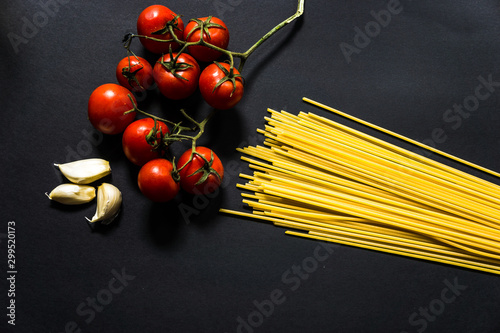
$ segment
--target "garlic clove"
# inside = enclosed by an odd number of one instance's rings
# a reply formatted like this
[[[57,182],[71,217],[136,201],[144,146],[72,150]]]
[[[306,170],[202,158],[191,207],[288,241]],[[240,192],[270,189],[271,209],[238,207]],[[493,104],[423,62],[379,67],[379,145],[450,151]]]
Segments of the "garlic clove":
[[[96,192],[94,187],[86,185],[70,184],[61,184],[52,190],[49,194],[45,193],[49,199],[63,204],[70,205],[75,205],[87,203],[93,200],[96,196]]]
[[[92,223],[101,221],[104,224],[109,224],[116,218],[120,211],[122,202],[122,195],[120,191],[114,185],[107,183],[103,183],[98,187],[97,192],[97,206],[95,215],[91,219],[85,218]]]
[[[111,173],[111,170],[109,162],[103,159],[97,158],[92,158],[61,164],[54,164],[61,172],[67,179],[74,183],[79,184],[89,184]]]

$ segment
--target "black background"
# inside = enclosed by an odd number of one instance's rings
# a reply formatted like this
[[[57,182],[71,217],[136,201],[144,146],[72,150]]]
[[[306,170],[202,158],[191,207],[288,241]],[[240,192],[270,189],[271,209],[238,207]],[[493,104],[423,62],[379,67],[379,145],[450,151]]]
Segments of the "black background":
[[[311,111],[337,120],[334,116],[301,101],[303,95],[428,144],[435,129],[442,129],[445,135],[435,147],[495,170],[500,170],[499,150],[500,90],[498,82],[467,118],[445,119],[449,109],[472,100],[481,78],[500,82],[500,2],[492,0],[402,1],[306,1],[304,16],[277,33],[250,57],[243,71],[246,82],[245,97],[235,109],[216,113],[200,143],[214,149],[227,167],[224,185],[216,197],[196,199],[182,194],[169,204],[152,204],[141,195],[136,184],[137,169],[126,160],[120,149],[120,136],[100,137],[87,120],[86,108],[89,95],[101,83],[116,82],[114,68],[125,52],[120,41],[126,32],[135,32],[136,17],[151,2],[143,1],[11,1],[1,10],[1,95],[2,125],[0,129],[2,190],[1,211],[1,326],[12,332],[342,332],[498,332],[500,297],[499,277],[490,274],[344,246],[317,249],[322,243],[285,236],[283,228],[218,213],[220,207],[242,210],[238,173],[249,171],[234,148],[262,142],[255,130],[263,127],[267,108],[292,112]],[[112,177],[105,178],[123,192],[123,212],[112,226],[91,231],[84,218],[93,216],[96,202],[79,207],[65,207],[49,202],[44,193],[65,181],[52,165],[80,158],[101,157],[111,161]],[[242,52],[297,9],[294,1],[199,0],[163,3],[187,20],[212,14],[226,21],[231,34],[229,49]],[[185,106],[191,114],[201,120],[211,109],[197,97],[183,103],[171,103],[150,90],[141,100],[140,107],[158,115],[179,119],[179,106]],[[16,326],[7,325],[7,221],[16,221]],[[300,278],[292,268],[312,264],[315,252],[327,258]],[[397,10],[381,27],[373,15],[393,4]],[[120,285],[113,276],[124,273],[129,277],[121,291],[111,294],[109,284]],[[498,183],[498,179],[434,156],[438,160]],[[131,49],[152,61],[157,60],[136,41]],[[107,304],[92,313],[87,300],[98,297]],[[359,50],[347,60],[340,45],[357,45]],[[373,28],[369,41],[360,39],[357,29]],[[451,294],[447,283],[460,285],[461,289]],[[269,301],[278,294],[279,303],[269,307]],[[442,295],[454,298],[449,304],[442,301]],[[384,139],[415,149],[378,133]],[[59,4],[44,9],[43,3]]]

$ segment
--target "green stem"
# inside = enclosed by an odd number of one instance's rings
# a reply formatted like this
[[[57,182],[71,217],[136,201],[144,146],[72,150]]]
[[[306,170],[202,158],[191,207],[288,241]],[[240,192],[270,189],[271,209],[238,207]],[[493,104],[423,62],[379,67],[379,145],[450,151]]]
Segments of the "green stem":
[[[297,11],[291,16],[273,28],[248,49],[246,52],[234,52],[229,50],[223,49],[205,41],[202,35],[199,41],[195,42],[188,42],[178,39],[171,25],[168,28],[172,39],[166,40],[156,38],[142,35],[128,34],[125,36],[124,45],[128,52],[129,58],[129,68],[130,66],[130,55],[137,57],[130,49],[132,39],[138,37],[160,42],[176,42],[182,46],[175,59],[176,62],[178,57],[188,46],[200,45],[205,46],[220,52],[228,57],[230,62],[230,73],[234,67],[234,57],[240,58],[238,70],[241,74],[244,65],[248,57],[261,45],[279,30],[299,17],[304,13],[304,4],[305,0],[298,0],[298,4]],[[192,144],[192,148],[191,155],[188,161],[189,163],[196,152],[196,142],[201,137],[205,130],[206,122],[216,113],[216,108],[202,121],[198,122],[191,117],[182,109],[180,110],[187,119],[196,126],[192,129],[162,118],[139,109],[131,95],[127,95],[133,104],[133,108],[125,113],[137,112],[156,120],[173,125],[177,131],[170,136],[173,141],[191,140]],[[198,129],[198,134],[191,136],[180,134],[185,130],[189,130],[193,131]],[[180,171],[187,163],[179,169]],[[174,170],[177,174],[179,170]]]
[[[149,113],[139,109],[137,106],[137,105],[131,95],[129,94],[128,96],[131,101],[133,105],[133,109],[132,109],[123,113],[126,114],[133,112],[137,112],[142,114],[148,117],[150,117],[158,121],[160,121],[173,125],[179,125],[169,120],[161,118]]]
[[[173,39],[164,40],[142,35],[136,35],[132,34],[131,38],[137,37],[162,42],[175,42],[183,46],[182,47],[181,51],[190,46],[197,45],[206,46],[222,53],[228,57],[230,61],[231,69],[234,65],[234,57],[240,58],[240,62],[238,70],[241,74],[244,65],[248,57],[261,45],[278,31],[299,17],[304,13],[304,6],[305,0],[298,0],[297,11],[291,16],[273,28],[248,49],[246,52],[236,52],[224,49],[207,42],[203,38],[203,33],[199,41],[193,42],[186,42],[179,39],[177,37],[173,30],[173,26],[169,26],[169,32]]]
[[[196,146],[196,142],[202,135],[204,133],[206,124],[215,113],[217,110],[215,109],[204,119],[200,122],[195,121],[195,120],[188,115],[182,108],[181,111],[186,118],[190,121],[195,124],[195,125],[198,129],[198,133],[190,139],[192,139],[192,152],[195,152]]]
[[[262,44],[267,40],[274,34],[279,30],[293,21],[304,13],[304,4],[305,0],[299,0],[297,10],[294,14],[273,28],[260,39],[246,51],[243,53],[233,53],[233,56],[239,57],[241,60],[238,70],[241,72],[246,61],[249,56]]]

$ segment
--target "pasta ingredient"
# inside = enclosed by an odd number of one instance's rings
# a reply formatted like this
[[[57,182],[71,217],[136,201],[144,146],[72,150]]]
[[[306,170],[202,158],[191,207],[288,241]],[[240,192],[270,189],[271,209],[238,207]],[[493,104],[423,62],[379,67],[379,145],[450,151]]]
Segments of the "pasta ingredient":
[[[94,187],[86,185],[70,184],[60,184],[49,193],[46,193],[47,197],[51,200],[67,205],[75,205],[87,203],[93,200],[96,196]]]
[[[55,164],[55,165],[67,179],[76,184],[89,184],[110,174],[111,170],[109,162],[103,159],[97,158],[90,158],[62,164]]]
[[[500,274],[500,186],[447,165],[438,162],[316,114],[301,112],[297,115],[282,111],[269,110],[271,116],[266,118],[266,127],[257,131],[265,136],[264,145],[238,149],[253,171],[252,175],[240,175],[248,182],[236,185],[243,190],[243,203],[252,208],[251,213],[221,208],[221,212],[269,221],[278,226],[287,228],[286,234],[332,242]]]
[[[97,190],[97,206],[96,211],[92,219],[87,219],[90,223],[99,222],[104,224],[108,224],[112,222],[118,215],[120,211],[122,202],[122,195],[118,188],[111,184],[107,183],[102,183]]]

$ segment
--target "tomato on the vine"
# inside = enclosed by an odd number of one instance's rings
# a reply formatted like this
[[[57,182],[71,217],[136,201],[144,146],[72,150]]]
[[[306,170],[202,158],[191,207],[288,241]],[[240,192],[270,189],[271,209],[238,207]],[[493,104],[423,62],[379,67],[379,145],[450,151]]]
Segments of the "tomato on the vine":
[[[120,85],[112,83],[108,83],[100,86],[94,90],[90,96],[88,103],[88,117],[92,125],[97,129],[103,133],[112,135],[122,133],[129,124],[135,119],[136,111],[126,112],[135,109],[136,100],[132,93],[127,89]]]
[[[190,55],[186,53],[176,54],[178,53],[169,53],[164,55],[158,60],[154,66],[153,73],[154,79],[161,93],[166,97],[170,99],[177,100],[186,98],[193,94],[198,86],[198,82],[200,74],[200,67],[196,60]]]
[[[166,41],[167,42],[157,41],[151,39],[140,37],[140,41],[145,48],[151,52],[157,54],[168,53],[170,48],[174,50],[178,49],[180,45],[176,42],[167,40],[174,40],[169,28],[171,26],[175,35],[181,41],[183,37],[184,24],[181,17],[165,6],[161,5],[153,5],[144,9],[139,16],[137,22],[137,31],[140,36],[145,36]]]
[[[119,62],[116,68],[116,77],[119,84],[132,91],[139,92],[146,90],[153,85],[154,81],[153,76],[153,69],[150,63],[145,58],[134,56],[127,56]]]
[[[225,63],[214,62],[205,68],[200,75],[199,86],[201,94],[205,101],[211,106],[216,109],[229,109],[235,106],[242,98],[244,90],[243,80],[239,72],[236,68],[231,69],[229,64]]]
[[[179,173],[181,187],[187,192],[193,194],[208,194],[213,192],[218,189],[223,179],[224,173],[224,168],[218,156],[209,148],[199,146],[195,148],[195,153],[193,153],[191,161],[192,148],[182,154],[177,163],[177,169]]]
[[[180,189],[179,182],[176,181],[173,172],[174,168],[171,162],[163,158],[159,158],[150,161],[143,165],[138,174],[138,186],[143,195],[154,202],[166,202],[172,200],[178,193]]]
[[[169,130],[166,124],[148,117],[149,118],[140,119],[133,122],[125,129],[122,138],[122,148],[128,160],[137,165],[141,166],[149,161],[163,156],[166,148],[162,141],[163,136],[169,133]]]
[[[202,36],[204,41],[225,50],[228,46],[229,42],[229,32],[225,23],[218,18],[210,16],[190,20],[184,30],[184,40],[187,42],[198,42]],[[188,51],[196,60],[203,62],[211,62],[217,59],[221,56],[221,52],[206,46],[198,45],[188,46]]]

